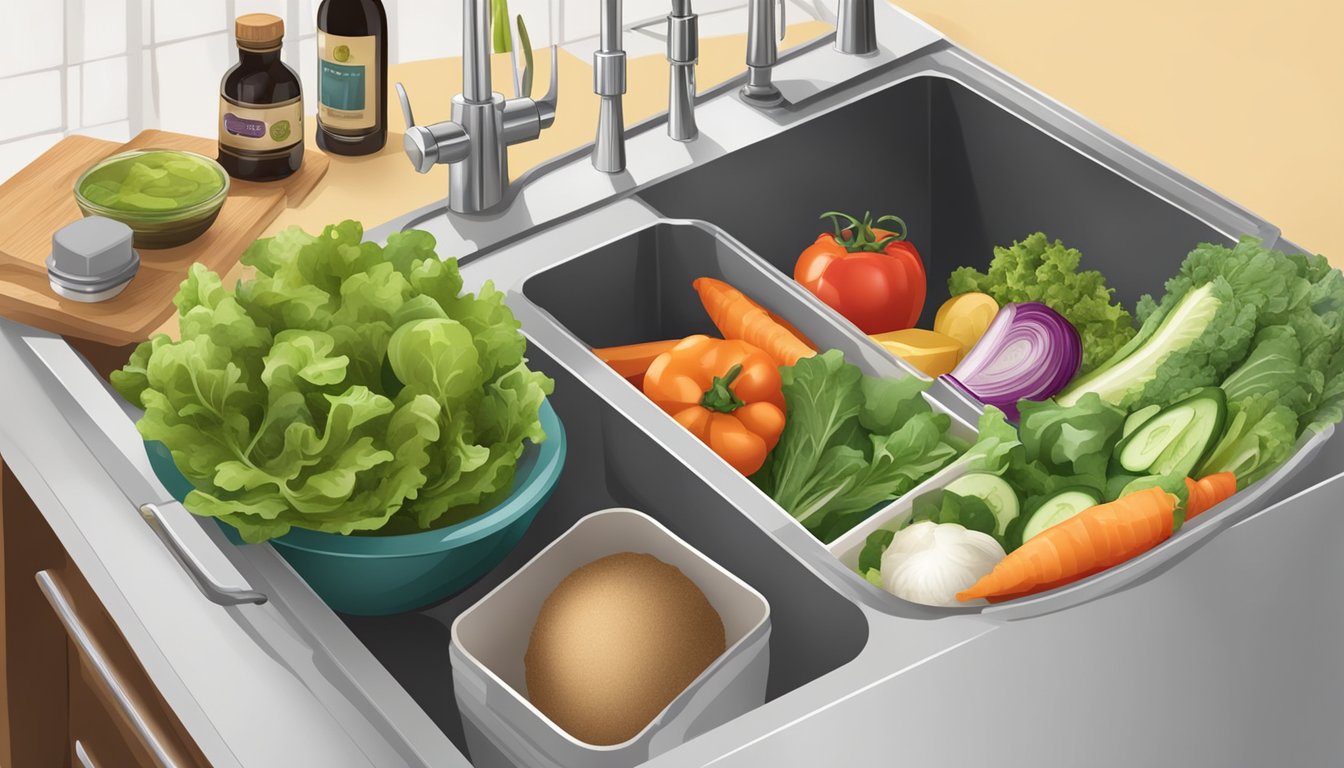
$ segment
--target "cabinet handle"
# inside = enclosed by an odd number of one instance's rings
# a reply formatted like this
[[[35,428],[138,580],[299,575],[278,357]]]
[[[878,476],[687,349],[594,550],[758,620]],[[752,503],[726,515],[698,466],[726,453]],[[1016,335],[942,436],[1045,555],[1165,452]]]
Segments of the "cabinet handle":
[[[79,740],[75,740],[74,747],[75,756],[79,763],[81,768],[100,768],[97,764],[91,757]]]
[[[186,544],[178,532],[156,504],[146,503],[139,507],[140,514],[188,572],[199,588],[211,602],[225,606],[248,604],[263,604],[267,602],[267,595],[250,589],[226,586],[217,581]]]
[[[131,723],[143,743],[161,768],[178,768],[142,713],[137,710],[124,685],[76,613],[64,588],[50,571],[44,570],[36,573],[35,578],[40,589],[71,639],[85,657]]]

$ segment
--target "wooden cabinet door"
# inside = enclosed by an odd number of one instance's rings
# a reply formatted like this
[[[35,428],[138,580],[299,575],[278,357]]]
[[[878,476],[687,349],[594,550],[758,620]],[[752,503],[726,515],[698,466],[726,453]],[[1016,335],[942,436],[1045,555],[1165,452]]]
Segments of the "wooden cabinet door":
[[[152,757],[136,739],[128,739],[123,726],[111,716],[116,704],[103,693],[96,673],[80,657],[79,651],[71,641],[69,648],[68,680],[70,759],[71,768],[158,768]]]
[[[118,628],[15,477],[0,464],[0,662],[0,766],[7,768],[83,768],[86,763],[99,768],[203,768],[209,765],[147,675]]]
[[[87,740],[89,749],[111,755],[111,765],[150,768],[208,768],[207,762],[151,681],[93,591],[71,563],[61,569],[40,571],[37,575],[39,586],[65,631],[68,641],[69,728],[72,750],[74,739]]]
[[[0,463],[0,653],[0,764],[9,768],[42,767],[60,768],[69,764],[66,634],[40,590],[33,574],[44,569],[60,569],[68,565],[65,551],[16,478]]]

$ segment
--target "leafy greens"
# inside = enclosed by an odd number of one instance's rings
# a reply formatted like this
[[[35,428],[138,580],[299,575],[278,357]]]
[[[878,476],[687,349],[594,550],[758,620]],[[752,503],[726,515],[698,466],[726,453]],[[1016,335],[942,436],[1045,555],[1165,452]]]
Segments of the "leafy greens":
[[[885,379],[864,376],[856,366],[846,363],[840,350],[830,350],[781,369],[787,412],[785,429],[762,469],[752,476],[752,481],[823,541],[831,541],[861,522],[879,505],[894,500],[955,461],[970,462],[974,470],[1000,472],[1007,466],[1009,452],[1018,445],[1016,431],[997,409],[990,409],[980,418],[980,434],[972,445],[948,433],[950,417],[934,412],[922,394],[930,383],[915,378]]]
[[[177,295],[181,340],[159,335],[141,345],[111,381],[123,396],[146,411],[138,426],[145,439],[164,442],[182,474],[195,486],[184,502],[196,514],[218,517],[238,529],[245,540],[254,543],[285,534],[293,526],[342,534],[379,529],[420,530],[508,491],[525,439],[537,444],[546,438],[537,413],[554,382],[525,366],[525,340],[501,293],[488,283],[476,294],[464,294],[455,260],[440,261],[430,234],[414,231],[390,235],[386,247],[363,241],[362,226],[348,220],[313,236],[294,227],[252,245],[241,259],[257,273],[228,292],[217,274],[195,264]]]
[[[1149,296],[1142,297],[1136,311],[1142,326],[1137,336],[1098,369],[1074,382],[1058,399],[1070,405],[1087,392],[1095,392],[1108,401],[1128,408],[1170,403],[1199,387],[1229,382],[1231,399],[1264,391],[1289,377],[1297,377],[1281,396],[1299,415],[1301,429],[1317,421],[1316,412],[1323,407],[1327,424],[1339,409],[1337,370],[1331,366],[1344,342],[1344,278],[1320,256],[1290,256],[1265,248],[1257,238],[1246,237],[1233,247],[1203,244],[1187,255],[1178,274],[1169,280],[1160,303]],[[1324,397],[1328,385],[1333,396]]]

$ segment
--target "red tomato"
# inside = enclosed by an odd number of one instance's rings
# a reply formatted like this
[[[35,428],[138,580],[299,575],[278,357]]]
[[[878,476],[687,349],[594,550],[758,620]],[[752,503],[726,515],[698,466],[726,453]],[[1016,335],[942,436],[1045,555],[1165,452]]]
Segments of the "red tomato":
[[[900,223],[901,233],[873,227],[870,216],[866,214],[862,221],[842,214],[826,214],[850,222],[850,227],[833,234],[822,234],[799,258],[794,271],[795,279],[817,297],[856,325],[866,334],[876,334],[913,327],[922,312],[927,290],[926,279],[922,261],[915,247],[904,239],[904,224],[894,216],[884,216],[876,221],[893,220]]]

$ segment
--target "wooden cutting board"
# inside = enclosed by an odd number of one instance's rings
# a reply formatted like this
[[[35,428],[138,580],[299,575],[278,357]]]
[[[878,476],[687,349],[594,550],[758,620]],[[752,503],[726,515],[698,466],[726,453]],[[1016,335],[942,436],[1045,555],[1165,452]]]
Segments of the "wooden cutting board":
[[[330,158],[309,146],[301,170],[283,180],[266,184],[231,180],[229,195],[216,221],[200,238],[179,247],[157,250],[140,249],[141,265],[138,274],[120,295],[101,303],[81,303],[58,296],[49,285],[45,261],[50,253],[53,232],[82,216],[74,200],[73,187],[79,176],[91,165],[111,155],[128,150],[158,148],[189,150],[213,158],[218,153],[215,140],[147,129],[126,144],[79,136],[68,136],[0,187],[0,315],[54,332],[116,346],[143,341],[174,313],[173,297],[191,265],[198,262],[222,275],[234,266],[243,252],[285,208],[300,205],[327,172]]]

